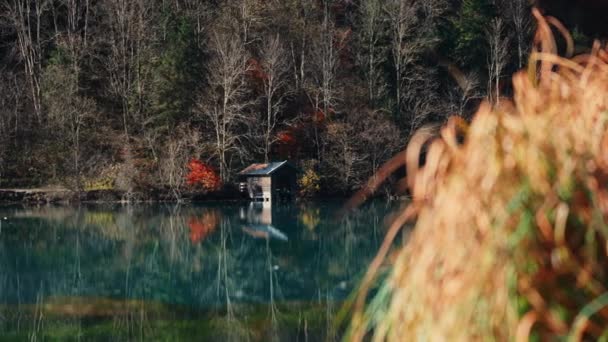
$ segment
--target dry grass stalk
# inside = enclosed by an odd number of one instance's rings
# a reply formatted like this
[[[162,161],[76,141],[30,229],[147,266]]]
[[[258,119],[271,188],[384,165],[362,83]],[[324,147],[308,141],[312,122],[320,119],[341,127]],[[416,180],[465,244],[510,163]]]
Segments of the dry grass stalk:
[[[452,119],[430,145],[425,165],[418,169],[418,157],[422,144],[416,136],[406,152],[400,154],[401,164],[407,164],[412,204],[399,218],[416,217],[416,224],[407,244],[393,255],[390,274],[372,300],[365,304],[368,289],[387,254],[387,249],[403,221],[394,224],[381,252],[368,271],[356,304],[350,338],[358,341],[371,334],[374,340],[404,341],[419,340],[527,340],[533,333],[541,339],[568,336],[576,340],[606,336],[608,323],[608,238],[608,52],[596,44],[591,54],[569,60],[555,56],[556,45],[551,33],[550,24],[570,38],[556,19],[545,19],[535,10],[539,25],[537,51],[532,54],[529,71],[516,74],[513,79],[515,94],[513,102],[504,102],[496,109],[484,103],[468,127],[457,119]],[[464,144],[457,143],[457,136],[466,130]],[[386,170],[396,168],[393,160]]]

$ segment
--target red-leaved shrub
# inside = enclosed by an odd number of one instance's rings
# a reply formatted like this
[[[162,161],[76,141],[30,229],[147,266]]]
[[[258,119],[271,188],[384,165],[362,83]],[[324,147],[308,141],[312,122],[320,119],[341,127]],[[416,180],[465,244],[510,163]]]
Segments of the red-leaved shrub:
[[[186,175],[187,180],[187,184],[191,186],[199,186],[206,190],[211,191],[219,189],[221,185],[221,181],[219,177],[212,167],[200,161],[199,159],[193,158],[188,164],[189,173]]]

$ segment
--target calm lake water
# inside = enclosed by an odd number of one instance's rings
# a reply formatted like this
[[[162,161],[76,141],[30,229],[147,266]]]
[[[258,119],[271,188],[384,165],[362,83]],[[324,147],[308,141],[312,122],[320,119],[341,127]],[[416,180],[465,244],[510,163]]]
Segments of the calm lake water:
[[[310,341],[339,339],[340,330],[334,322],[336,315],[357,284],[382,241],[386,227],[385,216],[396,207],[384,202],[369,203],[346,217],[337,220],[336,215],[342,202],[273,205],[243,202],[234,204],[176,205],[100,205],[76,207],[47,206],[35,208],[10,207],[0,208],[0,340],[144,340],[190,340]]]

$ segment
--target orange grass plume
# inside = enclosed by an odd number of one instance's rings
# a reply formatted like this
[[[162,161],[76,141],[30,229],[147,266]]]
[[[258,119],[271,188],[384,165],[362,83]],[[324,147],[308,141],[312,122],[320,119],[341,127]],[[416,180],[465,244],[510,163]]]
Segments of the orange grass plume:
[[[531,56],[529,69],[513,76],[514,98],[496,107],[484,103],[468,125],[457,118],[450,119],[429,146],[424,167],[418,167],[418,154],[429,133],[414,136],[407,150],[386,166],[391,171],[399,163],[406,164],[412,203],[395,219],[379,252],[365,276],[356,303],[348,338],[354,340],[416,341],[527,340],[533,336],[543,340],[566,336],[574,340],[608,337],[608,116],[608,52],[596,43],[590,54],[571,58],[557,57],[551,26],[556,27],[570,41],[568,34],[555,19],[543,17],[534,10],[538,22],[537,49]],[[405,245],[391,253],[393,239],[408,220],[416,224]],[[387,259],[391,260],[388,275],[376,286],[377,275]],[[378,287],[369,299],[371,286]],[[375,178],[369,187],[378,186]]]

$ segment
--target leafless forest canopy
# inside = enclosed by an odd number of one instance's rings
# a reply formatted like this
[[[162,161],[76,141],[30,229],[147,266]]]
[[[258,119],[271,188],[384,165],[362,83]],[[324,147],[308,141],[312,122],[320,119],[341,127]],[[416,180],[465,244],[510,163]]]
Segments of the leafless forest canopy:
[[[171,189],[178,195],[185,187],[186,165],[191,158],[198,158],[212,166],[226,183],[234,179],[236,170],[253,161],[289,159],[301,168],[318,174],[323,192],[349,192],[360,186],[381,164],[405,145],[415,129],[429,123],[441,123],[450,115],[469,116],[483,98],[496,103],[510,94],[509,75],[526,65],[534,25],[528,0],[200,0],[0,0],[0,187],[25,187],[59,183],[79,190],[102,179],[111,179],[112,187],[122,190]]]

